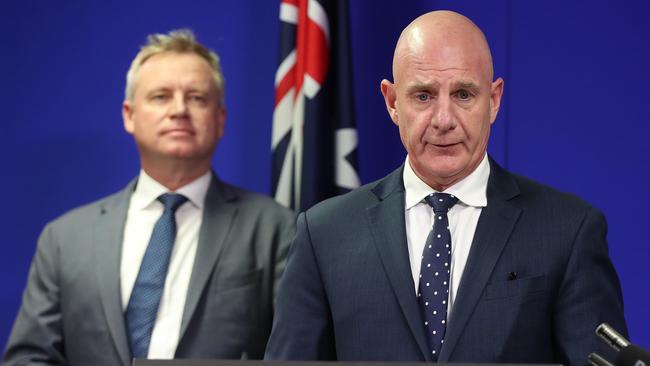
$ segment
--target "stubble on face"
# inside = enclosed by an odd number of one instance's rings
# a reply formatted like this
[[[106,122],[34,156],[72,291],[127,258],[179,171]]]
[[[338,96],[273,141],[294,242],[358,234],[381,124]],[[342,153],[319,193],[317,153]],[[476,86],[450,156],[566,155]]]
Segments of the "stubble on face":
[[[491,57],[484,35],[470,20],[459,14],[446,11],[439,11],[426,14],[417,19],[404,30],[397,44],[393,63],[394,85],[384,79],[381,85],[391,117],[399,127],[401,139],[409,155],[409,162],[417,175],[426,183],[436,190],[442,191],[470,174],[479,165],[485,154],[491,124],[494,120],[491,113],[493,86],[491,82],[493,75]]]

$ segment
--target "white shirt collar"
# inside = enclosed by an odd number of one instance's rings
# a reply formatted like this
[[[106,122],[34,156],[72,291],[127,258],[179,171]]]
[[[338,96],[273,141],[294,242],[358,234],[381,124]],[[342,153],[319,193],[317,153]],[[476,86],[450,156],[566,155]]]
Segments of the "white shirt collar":
[[[487,198],[486,193],[488,180],[490,172],[490,165],[486,153],[478,167],[469,175],[460,181],[445,190],[444,193],[449,193],[459,198],[459,201],[466,205],[476,207],[485,207],[487,204]],[[407,210],[423,201],[424,197],[437,192],[429,186],[417,176],[410,165],[409,158],[407,154],[403,172],[403,179],[405,190],[405,207]]]
[[[132,197],[131,204],[135,209],[142,209],[146,208],[156,201],[159,196],[170,191],[161,184],[148,175],[145,171],[141,169],[138,180],[137,185]],[[204,202],[211,180],[211,172],[207,171],[206,173],[188,184],[179,188],[174,192],[184,195],[195,206],[200,209],[203,209]]]

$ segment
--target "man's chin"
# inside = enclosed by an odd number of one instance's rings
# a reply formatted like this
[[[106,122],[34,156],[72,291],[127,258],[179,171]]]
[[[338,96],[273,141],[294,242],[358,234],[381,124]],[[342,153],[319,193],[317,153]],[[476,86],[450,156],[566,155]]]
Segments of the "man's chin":
[[[416,167],[416,172],[421,178],[421,179],[429,184],[436,183],[436,185],[449,186],[462,178],[464,165],[457,159],[446,159],[443,157],[438,157],[434,160],[429,162],[419,170]],[[425,174],[420,174],[420,171]]]
[[[175,148],[166,149],[158,154],[162,159],[177,160],[181,161],[184,160],[192,161],[190,160],[202,160],[205,154],[203,154],[195,148],[181,147],[173,147]]]
[[[433,173],[442,178],[447,177],[451,177],[458,173],[467,164],[464,158],[458,154],[429,154],[425,162],[425,167],[429,172]]]

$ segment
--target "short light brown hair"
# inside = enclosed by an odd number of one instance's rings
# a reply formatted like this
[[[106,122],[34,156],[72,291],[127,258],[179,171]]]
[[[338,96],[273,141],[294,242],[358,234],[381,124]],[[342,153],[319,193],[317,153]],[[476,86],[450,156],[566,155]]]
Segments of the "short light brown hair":
[[[147,37],[147,43],[143,45],[133,61],[127,73],[126,79],[125,98],[131,101],[134,93],[137,73],[142,65],[151,57],[158,54],[166,52],[187,53],[195,54],[206,60],[211,67],[213,73],[216,89],[219,94],[220,102],[223,105],[225,91],[225,81],[221,69],[219,56],[214,52],[196,40],[194,33],[188,29],[171,30],[168,34],[152,34]]]

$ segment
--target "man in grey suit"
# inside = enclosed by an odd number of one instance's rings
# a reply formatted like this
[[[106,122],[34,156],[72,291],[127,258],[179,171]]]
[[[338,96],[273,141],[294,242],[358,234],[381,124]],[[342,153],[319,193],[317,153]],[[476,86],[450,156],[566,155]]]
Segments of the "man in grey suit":
[[[296,235],[278,295],[274,324],[265,359],[458,362],[586,364],[590,351],[609,356],[611,352],[593,333],[602,321],[626,334],[620,285],[607,252],[605,219],[600,212],[573,195],[562,193],[504,170],[486,154],[490,128],[498,113],[504,84],[501,78],[494,79],[491,54],[485,37],[475,24],[460,14],[439,10],[417,18],[401,33],[393,59],[393,82],[382,80],[381,87],[390,117],[397,126],[408,155],[404,165],[386,177],[347,194],[322,202],[299,216]]]
[[[131,365],[131,358],[261,358],[270,332],[276,286],[285,266],[286,253],[295,229],[294,214],[268,198],[224,183],[211,170],[211,158],[225,128],[224,85],[217,55],[196,41],[191,31],[184,30],[151,36],[135,58],[127,75],[126,97],[123,106],[124,127],[134,138],[140,154],[141,173],[122,191],[71,211],[47,225],[40,238],[21,306],[4,355],[3,365],[57,364],[76,365]]]

